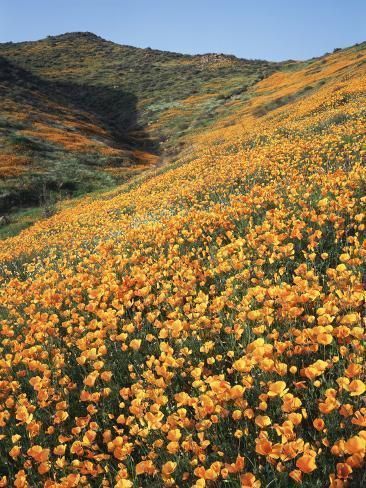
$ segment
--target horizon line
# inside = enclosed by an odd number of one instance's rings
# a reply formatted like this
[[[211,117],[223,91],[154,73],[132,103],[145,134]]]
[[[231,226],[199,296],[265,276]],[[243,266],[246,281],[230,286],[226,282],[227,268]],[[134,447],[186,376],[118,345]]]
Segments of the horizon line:
[[[171,51],[166,49],[155,48],[150,46],[145,47],[121,43],[104,37],[91,31],[70,31],[58,34],[51,34],[41,38],[19,41],[0,41],[0,44],[20,44],[30,42],[39,42],[44,41],[50,38],[55,38],[74,34],[91,35],[103,41],[112,43],[120,46],[133,48],[136,49],[149,50],[181,55],[186,56],[194,56],[217,55],[229,56],[234,57],[239,60],[264,61],[272,63],[298,62],[302,62],[310,60],[318,59],[324,56],[329,55],[339,50],[345,50],[366,43],[366,40],[342,47],[335,47],[332,52],[325,52],[322,54],[308,58],[300,59],[293,59],[291,58],[279,60],[272,60],[264,58],[260,58],[240,57],[233,53],[219,52],[209,52],[199,53]]]

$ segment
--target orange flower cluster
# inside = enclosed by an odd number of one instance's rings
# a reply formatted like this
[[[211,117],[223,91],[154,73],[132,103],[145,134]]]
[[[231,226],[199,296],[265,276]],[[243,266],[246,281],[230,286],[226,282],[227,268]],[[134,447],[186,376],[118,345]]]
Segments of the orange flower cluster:
[[[8,154],[2,153],[4,154],[0,154],[0,179],[5,178],[17,176],[27,171],[29,163],[29,160],[25,157],[12,154]]]
[[[123,488],[145,486],[213,487],[222,486],[260,487],[294,485],[329,487],[363,486],[365,479],[366,433],[365,376],[365,294],[363,278],[366,249],[365,103],[366,99],[365,63],[325,82],[319,90],[261,117],[253,127],[251,116],[239,115],[236,125],[220,130],[220,142],[215,131],[202,138],[196,153],[168,170],[158,172],[96,200],[86,199],[4,242],[0,252],[0,436],[1,486],[58,488],[103,486]],[[288,73],[280,83],[296,76]]]

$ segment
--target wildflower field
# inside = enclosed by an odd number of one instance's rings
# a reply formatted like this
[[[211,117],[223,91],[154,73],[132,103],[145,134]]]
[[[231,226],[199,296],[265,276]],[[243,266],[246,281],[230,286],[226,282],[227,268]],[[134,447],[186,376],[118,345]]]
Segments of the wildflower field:
[[[365,487],[366,419],[365,352],[366,199],[366,50],[356,48],[333,54],[297,69],[275,73],[254,86],[247,104],[240,104],[208,131],[192,138],[192,147],[173,165],[161,168],[97,198],[86,198],[2,243],[0,257],[0,487],[183,487]]]

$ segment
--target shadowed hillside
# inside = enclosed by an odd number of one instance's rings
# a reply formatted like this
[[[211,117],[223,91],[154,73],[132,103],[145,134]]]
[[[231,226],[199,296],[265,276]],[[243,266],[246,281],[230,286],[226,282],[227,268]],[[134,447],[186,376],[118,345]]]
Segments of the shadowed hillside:
[[[0,59],[0,215],[17,208],[52,204],[58,199],[113,186],[150,166],[158,159],[158,148],[136,121],[136,97],[124,91],[85,85],[81,86],[68,82],[49,81],[13,64],[4,58]],[[118,121],[109,120],[109,104],[121,108]]]

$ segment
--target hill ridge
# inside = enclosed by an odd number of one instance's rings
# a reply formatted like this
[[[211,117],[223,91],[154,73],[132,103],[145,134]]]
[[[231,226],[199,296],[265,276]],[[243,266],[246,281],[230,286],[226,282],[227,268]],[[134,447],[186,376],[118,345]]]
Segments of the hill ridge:
[[[2,116],[0,139],[0,201],[13,202],[2,206],[1,214],[12,213],[27,204],[22,196],[33,194],[32,203],[43,200],[46,192],[50,201],[116,185],[140,173],[174,160],[195,148],[200,136],[221,126],[230,125],[242,111],[254,116],[254,124],[267,113],[301,98],[306,98],[330,80],[322,75],[328,63],[344,56],[363,55],[363,44],[304,62],[291,61],[278,63],[259,60],[247,60],[228,55],[210,53],[191,55],[120,45],[89,32],[71,32],[31,42],[0,44],[0,55],[15,67],[28,71],[36,79],[50,87],[48,101],[43,90],[43,106],[53,106],[57,98],[60,112],[65,114],[62,124],[57,118],[54,108],[49,111],[53,119],[36,105],[37,86],[27,90],[20,77],[11,84],[3,80],[3,97],[0,108]],[[258,92],[265,80],[275,76],[279,79],[289,73],[301,73],[309,70],[309,83],[277,93],[276,87],[269,83],[267,100],[258,104]],[[63,172],[69,176],[78,175],[74,182],[63,183],[62,167],[69,168]],[[56,195],[54,190],[60,186],[71,189],[67,194]]]

